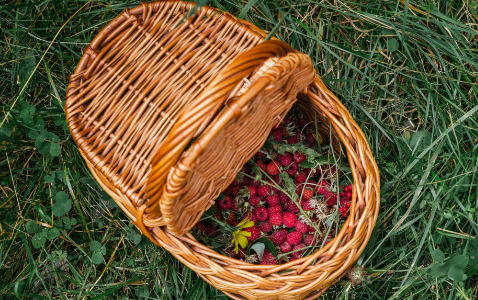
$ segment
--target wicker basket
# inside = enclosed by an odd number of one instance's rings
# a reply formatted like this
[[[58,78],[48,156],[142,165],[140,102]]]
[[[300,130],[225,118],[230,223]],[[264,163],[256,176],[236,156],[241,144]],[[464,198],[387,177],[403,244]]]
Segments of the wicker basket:
[[[365,136],[343,105],[325,86],[316,74],[309,57],[276,40],[264,42],[265,33],[251,24],[216,9],[205,6],[192,13],[195,4],[181,1],[150,2],[125,11],[102,30],[87,48],[67,88],[66,112],[70,131],[93,175],[143,233],[158,245],[166,249],[205,280],[235,299],[314,299],[342,277],[356,261],[365,247],[377,219],[379,204],[379,173]],[[354,185],[350,215],[335,239],[312,255],[279,266],[255,265],[223,256],[200,243],[188,232],[219,195],[233,181],[240,168],[261,148],[273,126],[277,125],[295,103],[302,106],[313,121],[316,111],[320,122],[319,130],[329,137],[329,124],[333,126],[333,147],[340,152],[340,140],[346,149],[354,179]]]

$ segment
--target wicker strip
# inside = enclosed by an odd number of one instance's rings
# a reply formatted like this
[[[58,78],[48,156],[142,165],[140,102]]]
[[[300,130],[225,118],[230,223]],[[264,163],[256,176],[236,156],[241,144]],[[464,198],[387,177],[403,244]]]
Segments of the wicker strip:
[[[86,49],[68,86],[66,107],[68,123],[73,137],[94,177],[113,198],[139,229],[155,243],[164,248],[207,281],[235,299],[314,299],[343,276],[359,257],[370,237],[377,218],[380,201],[378,169],[365,136],[343,105],[325,86],[317,76],[308,57],[277,41],[261,42],[265,36],[264,32],[247,22],[215,9],[205,6],[188,16],[194,4],[180,1],[160,1],[147,3],[125,11],[104,28]],[[318,116],[320,133],[327,139],[332,125],[332,144],[337,153],[346,151],[354,179],[354,186],[350,216],[334,240],[310,256],[278,266],[254,265],[223,256],[196,241],[187,231],[194,225],[220,192],[233,180],[238,170],[262,145],[272,127],[280,121],[294,104],[303,108],[312,122]]]

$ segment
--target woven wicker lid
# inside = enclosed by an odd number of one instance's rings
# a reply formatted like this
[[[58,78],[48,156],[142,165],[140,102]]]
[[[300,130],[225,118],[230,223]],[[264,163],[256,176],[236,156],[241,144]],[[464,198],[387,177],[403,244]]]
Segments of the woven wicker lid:
[[[296,52],[283,42],[275,41],[266,41],[240,55],[223,71],[219,74],[195,101],[185,109],[152,162],[153,167],[146,186],[149,201],[159,201],[161,214],[166,225],[171,232],[180,235],[190,230],[223,190],[233,181],[241,168],[260,148],[267,138],[271,129],[283,118],[295,102],[297,93],[304,90],[315,78],[312,62],[307,55]],[[229,96],[227,104],[219,113],[187,151],[183,153],[184,148],[202,125]]]

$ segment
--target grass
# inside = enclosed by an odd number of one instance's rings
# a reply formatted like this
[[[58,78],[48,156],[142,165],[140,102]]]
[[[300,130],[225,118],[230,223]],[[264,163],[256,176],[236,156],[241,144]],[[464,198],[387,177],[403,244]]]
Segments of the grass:
[[[324,299],[474,299],[478,297],[477,263],[478,203],[477,44],[478,2],[449,0],[352,1],[346,0],[295,1],[289,0],[211,0],[210,4],[241,16],[311,57],[319,74],[331,90],[341,99],[365,133],[380,168],[382,205],[377,225],[368,246],[357,263],[368,272],[359,285],[353,285],[345,278],[326,293]],[[227,299],[221,292],[211,287],[167,253],[141,236],[93,179],[68,132],[63,108],[67,83],[86,46],[100,29],[125,8],[139,5],[138,1],[4,1],[0,7],[0,101],[2,109],[0,132],[0,296],[6,299],[137,299]]]

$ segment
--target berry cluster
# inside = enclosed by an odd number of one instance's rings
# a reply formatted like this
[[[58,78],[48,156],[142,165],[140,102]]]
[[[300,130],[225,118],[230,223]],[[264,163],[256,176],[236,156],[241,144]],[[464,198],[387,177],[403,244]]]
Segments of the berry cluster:
[[[297,114],[292,113],[271,131],[268,141],[258,153],[244,166],[234,182],[224,190],[215,205],[215,218],[230,225],[237,230],[244,218],[255,223],[251,226],[240,230],[251,233],[247,237],[248,245],[261,237],[266,237],[276,246],[279,258],[265,250],[260,261],[255,253],[248,257],[244,248],[239,247],[239,252],[232,251],[232,244],[226,245],[223,253],[235,258],[262,264],[275,264],[298,259],[305,253],[311,253],[334,237],[339,228],[327,228],[323,222],[338,209],[338,216],[341,221],[348,216],[352,195],[352,185],[338,186],[340,171],[335,165],[318,163],[318,158],[330,156],[330,151],[320,151],[321,136],[315,132],[315,124]],[[201,221],[196,224],[194,234],[212,239],[220,234],[220,230],[208,223]]]

